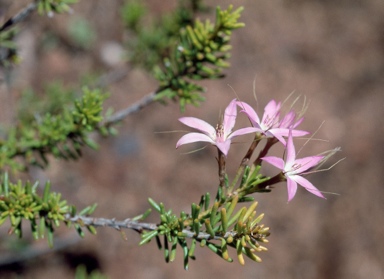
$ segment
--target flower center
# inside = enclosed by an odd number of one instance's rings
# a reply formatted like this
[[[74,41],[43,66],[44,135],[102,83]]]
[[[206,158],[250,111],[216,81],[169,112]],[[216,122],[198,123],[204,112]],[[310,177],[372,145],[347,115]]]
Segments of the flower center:
[[[224,141],[224,128],[223,124],[218,124],[216,127],[216,137],[218,141]]]
[[[293,174],[299,169],[303,166],[300,164],[295,163],[295,164],[292,165],[290,169],[284,172],[284,174],[286,174],[293,173]]]
[[[268,130],[273,127],[278,123],[278,118],[277,114],[275,114],[271,116],[270,115],[266,115],[266,116],[263,120],[263,121],[262,125],[263,124],[265,128],[265,130]]]

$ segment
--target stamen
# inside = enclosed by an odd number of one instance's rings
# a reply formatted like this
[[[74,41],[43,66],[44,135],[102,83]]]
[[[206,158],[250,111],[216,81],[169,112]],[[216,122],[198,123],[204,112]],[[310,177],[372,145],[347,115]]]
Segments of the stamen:
[[[277,123],[278,125],[279,120],[278,119],[278,115],[276,114],[271,117],[268,114],[266,117],[263,121],[264,127],[265,125],[265,130],[269,130],[269,129],[274,127]]]
[[[291,171],[296,171],[298,169],[302,167],[302,166],[303,165],[299,164],[296,163],[292,165]]]
[[[216,134],[217,138],[222,138],[224,135],[224,128],[223,124],[217,124],[216,129]]]

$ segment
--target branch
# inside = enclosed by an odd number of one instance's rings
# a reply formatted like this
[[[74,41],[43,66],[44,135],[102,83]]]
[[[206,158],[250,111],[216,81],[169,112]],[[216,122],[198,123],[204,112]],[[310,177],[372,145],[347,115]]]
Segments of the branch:
[[[98,77],[97,81],[91,86],[94,87],[102,87],[104,88],[111,84],[118,82],[122,80],[127,76],[129,72],[129,68],[128,67],[125,67],[121,68],[115,69],[102,75]]]
[[[140,110],[144,107],[152,103],[155,99],[155,97],[157,93],[157,91],[153,92],[152,92],[145,96],[141,99],[130,106],[115,113],[109,117],[105,118],[107,119],[103,121],[99,124],[99,127],[108,127],[121,121],[127,116]]]
[[[237,213],[233,212],[239,200],[237,196],[227,198],[224,202],[218,193],[215,204],[210,208],[210,193],[205,194],[199,204],[192,203],[191,208],[191,215],[181,211],[179,217],[165,208],[163,203],[157,203],[149,197],[148,202],[159,214],[160,221],[156,223],[146,223],[142,222],[153,210],[149,209],[141,215],[123,220],[89,217],[96,209],[96,204],[88,206],[77,213],[76,207],[68,204],[66,200],[62,200],[59,193],[51,192],[51,186],[49,182],[46,183],[42,194],[37,194],[38,183],[23,182],[19,181],[15,184],[9,181],[7,172],[0,179],[0,226],[9,219],[11,226],[7,233],[16,234],[20,239],[23,234],[23,223],[30,223],[32,235],[35,239],[46,238],[49,246],[53,247],[55,229],[62,223],[74,228],[80,236],[84,237],[83,229],[87,229],[92,234],[97,234],[96,227],[110,227],[119,231],[125,240],[127,238],[123,229],[131,229],[140,234],[141,238],[139,245],[147,244],[154,238],[160,249],[164,249],[166,262],[174,261],[177,245],[182,247],[184,258],[184,268],[188,270],[188,258],[195,259],[194,252],[197,243],[208,248],[216,254],[227,261],[233,261],[228,254],[228,246],[236,249],[240,264],[244,264],[243,254],[257,262],[262,261],[255,253],[267,250],[260,244],[268,242],[266,238],[270,235],[269,228],[259,223],[265,214],[256,215],[257,202],[252,203],[248,208],[244,206]],[[208,214],[203,214],[202,210],[209,211]]]
[[[225,183],[226,167],[226,160],[225,155],[220,151],[222,150],[218,149],[218,157],[219,173],[218,171],[219,177],[220,187],[223,188],[224,188],[226,181]]]
[[[82,226],[107,227],[111,227],[117,230],[126,229],[131,229],[141,233],[145,230],[148,231],[154,231],[158,229],[158,225],[153,223],[144,223],[128,218],[121,221],[114,219],[88,217],[79,215],[71,216],[71,214],[66,214],[65,217],[66,221],[78,224]],[[185,229],[181,231],[185,238],[195,239],[200,241],[204,239],[207,240],[220,240],[223,238],[227,238],[231,236],[235,238],[238,233],[235,231],[229,231],[222,235],[216,235],[212,237],[209,233],[201,232],[196,236],[196,232],[189,230]]]
[[[138,101],[124,109],[118,111],[108,117],[97,126],[102,127],[108,127],[121,121],[129,115],[138,111],[150,104],[155,100],[155,96],[159,91],[159,89],[155,91],[148,94]],[[106,87],[111,84],[119,81],[123,79],[128,75],[129,69],[124,67],[125,68],[115,70],[101,76],[99,78],[94,87]]]
[[[32,2],[34,3],[31,3],[25,7],[15,15],[5,22],[0,28],[0,32],[4,31],[6,29],[22,21],[29,15],[37,8],[37,6],[36,2]]]
[[[77,223],[83,226],[107,227],[111,227],[120,230],[121,228],[132,229],[140,233],[144,230],[152,231],[157,229],[158,225],[151,223],[142,223],[132,219],[128,218],[122,221],[119,221],[115,219],[99,218],[87,217],[78,215],[72,216],[69,214],[65,214],[65,220],[73,223]]]

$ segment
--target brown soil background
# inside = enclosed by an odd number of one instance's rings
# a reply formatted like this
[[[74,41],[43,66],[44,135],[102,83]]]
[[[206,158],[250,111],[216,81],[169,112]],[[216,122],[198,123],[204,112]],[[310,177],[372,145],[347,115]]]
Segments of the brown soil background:
[[[73,278],[74,266],[81,261],[95,266],[111,278],[338,278],[384,278],[382,263],[384,256],[383,236],[384,190],[383,184],[384,132],[384,4],[382,0],[341,0],[335,1],[303,0],[232,1],[206,1],[211,7],[219,4],[224,7],[231,3],[245,8],[241,19],[247,26],[233,33],[232,67],[226,71],[226,79],[203,82],[207,89],[207,101],[199,108],[188,107],[186,115],[196,116],[215,124],[219,114],[234,96],[234,91],[243,100],[253,104],[253,82],[261,108],[271,99],[283,100],[293,91],[312,102],[302,127],[314,131],[325,121],[316,137],[330,142],[312,142],[303,149],[302,156],[313,154],[339,146],[343,149],[333,160],[347,158],[331,170],[314,175],[310,179],[319,189],[341,195],[327,195],[327,200],[319,199],[300,188],[294,200],[288,204],[285,184],[278,185],[272,193],[256,196],[259,202],[258,211],[267,214],[262,222],[271,227],[269,251],[261,254],[264,263],[258,264],[247,260],[244,268],[236,262],[228,264],[206,249],[197,249],[197,261],[191,262],[189,272],[183,271],[181,251],[175,263],[166,264],[155,243],[138,248],[139,235],[127,230],[128,241],[124,241],[116,230],[100,228],[97,236],[89,235],[82,241],[68,230],[60,230],[57,240],[64,247],[13,265],[0,267],[0,278]],[[45,172],[34,170],[28,174],[32,179],[51,180],[55,190],[59,190],[72,203],[80,207],[97,202],[96,216],[122,219],[140,214],[148,208],[147,197],[162,201],[176,212],[189,209],[188,205],[199,200],[201,194],[215,191],[217,182],[214,147],[189,155],[181,154],[194,149],[193,145],[175,150],[175,144],[181,133],[155,133],[184,129],[177,119],[181,115],[176,104],[163,105],[153,104],[124,121],[119,127],[119,136],[106,139],[98,138],[101,151],[86,150],[83,158],[77,162],[58,162],[53,160],[50,168]],[[80,76],[93,71],[106,72],[123,66],[119,64],[111,66],[103,62],[100,53],[108,42],[122,43],[124,35],[118,16],[122,1],[83,0],[74,7],[74,14],[46,18],[33,15],[23,26],[23,31],[18,40],[23,52],[23,63],[14,70],[10,89],[1,84],[1,122],[12,123],[13,104],[22,90],[30,85],[38,91],[46,81],[61,79],[67,84],[74,84]],[[75,52],[64,45],[42,52],[40,42],[43,32],[50,31],[65,37],[65,26],[78,15],[92,22],[97,34],[97,40],[89,52]],[[128,77],[108,87],[111,94],[106,106],[120,110],[156,88],[156,81],[141,70],[129,69]],[[230,153],[229,174],[234,173],[236,166],[246,149],[246,144],[233,145]],[[0,1],[4,19],[18,11],[28,1]],[[153,13],[166,12],[175,6],[176,1],[152,1],[146,1]],[[8,239],[4,225],[0,230],[1,246],[5,247]],[[31,244],[35,251],[46,251],[46,241]],[[1,249],[2,259],[11,256],[7,250]],[[265,169],[272,175],[274,169]]]

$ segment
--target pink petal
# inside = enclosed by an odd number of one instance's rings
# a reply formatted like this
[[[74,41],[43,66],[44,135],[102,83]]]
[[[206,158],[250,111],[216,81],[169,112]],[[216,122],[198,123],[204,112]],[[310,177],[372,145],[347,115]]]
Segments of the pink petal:
[[[265,161],[270,164],[276,167],[281,170],[284,170],[284,160],[278,157],[272,156],[269,156],[261,158],[261,160]]]
[[[298,137],[310,134],[309,132],[302,130],[291,130],[292,132],[292,137]]]
[[[211,136],[216,135],[216,131],[214,127],[205,121],[194,117],[181,117],[183,118],[179,118],[179,121],[188,126],[196,129],[203,132],[204,133]]]
[[[265,107],[264,112],[264,114],[271,115],[273,116],[274,115],[279,112],[281,106],[281,102],[277,103],[276,102],[275,100],[271,100]]]
[[[224,130],[226,135],[230,134],[235,124],[236,119],[237,115],[237,112],[236,99],[233,99],[230,103],[225,110],[223,122]]]
[[[292,200],[295,195],[297,191],[297,183],[289,177],[287,177],[287,182],[288,198],[288,202]]]
[[[269,123],[272,121],[277,121],[278,116],[280,112],[281,103],[276,103],[276,101],[275,100],[271,100],[266,106],[264,110],[264,114],[262,119],[262,123]],[[271,123],[273,125],[278,123]]]
[[[295,149],[293,142],[292,133],[289,133],[289,135],[287,141],[286,153],[287,155],[286,162],[286,166],[290,168],[295,161],[296,158]]]
[[[297,127],[300,123],[301,124],[304,119],[303,117],[302,117],[295,122],[296,114],[294,111],[290,111],[290,112],[286,114],[280,122],[279,127],[282,128],[289,128],[293,129]]]
[[[302,117],[296,121],[297,122],[293,124],[292,127],[292,128],[296,128],[297,126],[301,124],[304,119],[304,117]]]
[[[273,131],[274,134],[278,134],[280,136],[288,137],[291,130],[292,136],[292,137],[296,137],[303,136],[309,134],[309,132],[301,130],[296,130],[284,128],[274,128],[269,130],[269,131]]]
[[[280,122],[279,127],[282,128],[290,128],[294,121],[296,116],[295,112],[291,111],[290,112],[286,114]]]
[[[294,180],[298,183],[308,191],[313,194],[317,196],[325,199],[325,198],[319,190],[309,181],[303,177],[301,176],[295,175],[289,177]]]
[[[266,134],[269,137],[274,137],[280,141],[283,145],[286,145],[286,142],[284,138],[282,137],[285,135],[285,131],[282,129],[278,128],[274,128],[267,131]]]
[[[300,167],[296,169],[294,173],[298,174],[303,172],[317,165],[324,157],[325,156],[308,156],[310,157],[306,157],[298,159],[295,160],[295,165],[301,166]]]
[[[244,102],[238,102],[240,101],[236,102],[238,106],[242,108],[242,112],[246,113],[252,124],[256,127],[260,127],[260,120],[257,114],[253,108],[246,103]]]
[[[217,148],[220,149],[221,153],[222,152],[226,157],[230,148],[231,141],[229,140],[225,140],[227,141],[221,142],[216,143]]]
[[[255,132],[259,132],[260,130],[259,128],[249,127],[245,128],[242,128],[235,131],[229,135],[228,139],[234,138],[234,137]]]
[[[286,141],[283,137],[287,137],[289,133],[289,130],[284,128],[274,128],[269,130],[265,133],[268,137],[274,137],[279,140],[282,144],[286,146]],[[309,132],[298,130],[291,130],[292,137],[296,137],[303,136],[309,134]]]
[[[215,142],[213,139],[206,135],[201,133],[188,133],[180,138],[177,143],[176,145],[176,149],[177,148],[182,145],[195,142],[201,142],[199,141],[205,142],[209,142],[213,144],[215,144]]]

